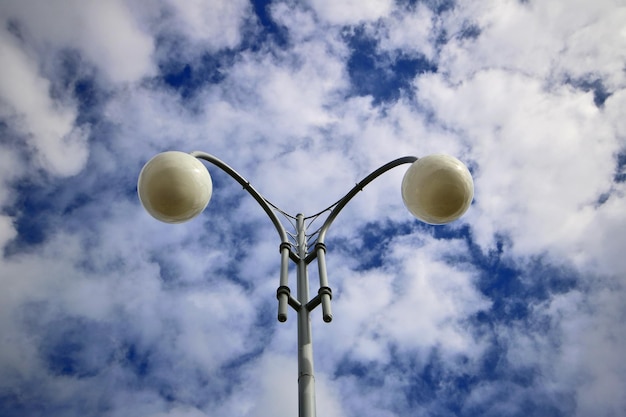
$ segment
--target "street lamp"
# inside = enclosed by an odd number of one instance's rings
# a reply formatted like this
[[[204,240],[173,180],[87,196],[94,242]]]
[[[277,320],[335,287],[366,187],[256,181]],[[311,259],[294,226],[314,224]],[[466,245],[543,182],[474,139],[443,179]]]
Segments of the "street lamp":
[[[298,344],[298,367],[299,417],[315,417],[315,393],[310,312],[321,304],[323,321],[332,322],[331,300],[332,292],[328,284],[325,259],[326,247],[324,243],[327,230],[338,214],[354,196],[373,180],[394,167],[404,164],[411,164],[403,179],[401,188],[403,201],[407,208],[415,217],[429,224],[445,224],[460,218],[469,207],[473,198],[473,180],[467,167],[456,158],[444,154],[430,155],[420,159],[410,156],[397,159],[382,166],[367,176],[338,201],[318,214],[305,218],[303,214],[292,216],[279,209],[264,197],[243,177],[225,163],[214,156],[203,152],[186,153],[171,151],[156,155],[143,167],[138,180],[138,194],[144,208],[156,219],[169,223],[180,223],[192,219],[205,209],[212,195],[212,182],[208,170],[200,160],[204,160],[216,166],[234,178],[261,206],[274,224],[281,240],[279,250],[281,255],[280,282],[277,290],[278,308],[278,319],[281,323],[287,320],[288,305],[297,312]],[[308,264],[317,259],[320,286],[317,295],[311,299],[309,295]],[[327,218],[318,230],[307,236],[306,220],[316,217],[328,211]],[[297,265],[297,296],[293,297],[288,282],[290,259]],[[295,220],[295,236],[287,233],[276,212]]]

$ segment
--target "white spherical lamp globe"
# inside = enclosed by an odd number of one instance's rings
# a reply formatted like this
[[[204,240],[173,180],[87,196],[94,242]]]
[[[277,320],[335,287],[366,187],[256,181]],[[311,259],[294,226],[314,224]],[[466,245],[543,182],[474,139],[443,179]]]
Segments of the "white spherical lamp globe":
[[[418,159],[409,167],[402,181],[402,195],[405,206],[416,218],[427,223],[436,225],[448,223],[457,219],[465,213],[472,202],[474,189],[472,177],[466,166],[459,160],[449,155],[435,154]]]
[[[206,207],[212,195],[212,181],[208,170],[199,160],[187,153],[174,151],[169,151],[157,155],[145,164],[139,176],[137,187],[140,201],[148,213],[158,220],[168,223],[181,223],[189,220],[201,213]]]

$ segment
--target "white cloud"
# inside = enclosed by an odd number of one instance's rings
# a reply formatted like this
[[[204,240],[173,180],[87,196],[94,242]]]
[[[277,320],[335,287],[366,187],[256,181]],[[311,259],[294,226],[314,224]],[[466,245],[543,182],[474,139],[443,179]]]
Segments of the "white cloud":
[[[0,207],[6,207],[14,204],[17,194],[12,189],[13,183],[24,174],[25,168],[25,164],[21,159],[18,152],[12,149],[5,147],[0,147]],[[17,236],[17,231],[14,224],[13,218],[4,214],[0,214],[0,251],[3,251],[7,243]]]
[[[381,50],[398,53],[399,52],[410,56],[417,55],[423,55],[429,59],[433,59],[435,54],[435,49],[433,43],[433,39],[436,35],[435,28],[435,17],[432,11],[420,2],[413,10],[400,10],[396,11],[389,16],[383,19],[377,24],[372,25],[376,34],[375,38],[380,40],[378,46]]]
[[[349,271],[349,266],[332,263],[331,284],[335,290],[333,301],[334,318],[332,325],[321,328],[322,334],[317,335],[330,350],[323,354],[323,362],[332,369],[337,369],[345,357],[357,363],[390,365],[402,355],[413,356],[420,366],[425,366],[431,351],[436,348],[452,367],[455,359],[461,356],[472,359],[479,358],[485,348],[484,341],[477,339],[466,322],[477,313],[490,309],[490,302],[474,288],[475,277],[465,264],[448,264],[445,259],[450,256],[462,257],[466,249],[461,241],[439,240],[410,235],[395,239],[387,246],[378,249],[384,253],[386,267],[358,273]]]
[[[246,19],[251,17],[251,5],[245,0],[228,1],[224,0],[196,0],[184,2],[173,0],[165,0],[164,6],[174,11],[173,15],[169,21],[165,24],[165,28],[174,32],[182,32],[188,40],[203,48],[214,50],[236,47],[241,42],[243,35],[243,25]]]
[[[511,236],[515,252],[526,255],[551,250],[558,256],[574,260],[579,251],[585,251],[586,238],[580,227],[587,222],[588,216],[602,194],[610,190],[614,173],[613,157],[621,146],[603,112],[594,105],[591,93],[585,93],[566,87],[544,89],[538,80],[503,71],[483,71],[457,85],[448,84],[438,75],[420,77],[416,83],[421,98],[431,105],[441,123],[457,131],[472,148],[471,156],[477,163],[475,207],[469,215],[479,243],[487,247],[492,245],[494,236],[499,233]],[[514,101],[515,106],[505,105]]]
[[[160,412],[151,416],[152,417],[205,417],[209,415],[200,410],[196,408],[185,406],[176,406],[165,412]]]
[[[624,369],[619,356],[626,337],[623,327],[624,184],[613,181],[617,153],[623,150],[626,127],[623,116],[621,10],[611,13],[610,3],[463,2],[437,15],[421,4],[400,12],[389,2],[311,2],[310,8],[291,2],[274,3],[268,10],[288,42],[277,44],[271,36],[257,48],[223,52],[261,31],[248,2],[160,3],[152,8],[140,2],[62,2],[65,7],[33,2],[5,2],[0,8],[13,20],[0,39],[4,75],[0,81],[7,140],[0,145],[0,246],[17,242],[0,260],[0,390],[20,402],[60,407],[68,416],[94,414],[152,416],[292,416],[297,408],[296,331],[294,312],[286,324],[275,324],[279,242],[268,220],[240,186],[209,165],[216,184],[214,199],[202,217],[177,227],[158,223],[141,210],[133,187],[142,162],[165,149],[206,150],[230,163],[279,206],[291,212],[317,210],[329,205],[375,168],[399,156],[446,152],[470,162],[476,176],[476,202],[461,222],[437,231],[414,224],[400,201],[402,166],[384,175],[353,200],[331,229],[328,258],[335,321],[322,324],[319,310],[312,312],[319,415],[344,416],[446,415],[452,405],[467,414],[502,415],[519,413],[529,400],[567,414],[616,413],[623,408]],[[422,54],[437,61],[438,73],[418,75],[412,91],[402,91],[399,100],[377,104],[372,96],[355,96],[348,66],[351,52],[341,25],[361,25],[388,56]],[[69,50],[79,56],[80,73],[96,74],[95,88],[104,90],[99,107],[89,108],[90,141],[63,141],[81,133],[79,107],[60,79],[59,53]],[[189,97],[151,77],[162,65],[187,63],[199,72],[199,56],[221,50],[219,80],[201,79]],[[600,108],[576,83],[561,85],[564,77],[582,77],[597,76],[612,94]],[[539,259],[571,279],[570,289],[541,282],[528,269],[528,259]],[[16,183],[42,167],[57,175],[81,174],[28,185],[37,191],[22,190]],[[500,314],[497,303],[520,302],[529,312],[522,319]],[[28,242],[29,215],[45,226],[39,243]],[[459,34],[474,23],[479,30],[465,38]],[[314,262],[310,267],[313,295],[317,286]],[[80,170],[90,155],[90,169]]]
[[[373,21],[386,16],[392,11],[393,5],[393,0],[347,0],[343,1],[321,0],[310,0],[310,5],[321,19],[333,24],[344,25],[355,25],[368,22]]]
[[[576,392],[575,400],[569,400],[563,405],[572,409],[568,411],[571,415],[586,416],[602,409],[604,415],[618,414],[626,407],[620,388],[626,369],[623,363],[621,342],[626,336],[626,328],[623,324],[624,311],[623,302],[624,286],[610,290],[603,288],[590,288],[586,292],[573,291],[566,294],[556,295],[546,302],[534,306],[531,319],[500,329],[501,341],[507,345],[506,363],[513,369],[526,370],[538,380],[536,385],[528,388],[536,396],[538,387],[545,387],[542,393],[555,399],[566,397],[567,393]],[[495,384],[483,387],[489,391],[497,392],[502,391]],[[542,328],[548,332],[536,332]]]
[[[622,4],[620,8],[613,8],[620,2],[605,2],[605,10],[593,10],[592,17],[586,24],[575,30],[567,40],[564,48],[562,61],[559,66],[564,73],[575,78],[588,79],[601,79],[608,91],[613,91],[626,87],[626,76],[624,72],[623,64],[626,60],[626,7]]]
[[[17,232],[14,227],[11,217],[7,216],[0,216],[0,249],[3,249],[7,243],[17,235]]]
[[[118,83],[133,82],[153,73],[154,68],[151,57],[153,50],[153,39],[140,28],[124,1],[116,0],[104,2],[97,1],[65,0],[53,3],[41,0],[5,1],[2,8],[6,20],[14,19],[18,26],[18,30],[25,29],[23,35],[34,40],[39,51],[44,55],[57,49],[70,48],[77,48],[87,60],[97,66],[108,80]]]
[[[626,38],[623,29],[626,18],[626,11],[620,1],[608,0],[589,2],[584,0],[572,2],[547,1],[543,2],[521,2],[512,0],[503,2],[495,1],[477,3],[469,1],[460,2],[442,22],[448,34],[456,35],[469,23],[477,26],[481,32],[477,39],[452,38],[442,49],[440,60],[442,72],[448,74],[455,83],[480,70],[495,68],[518,71],[528,75],[561,81],[565,78],[601,78],[610,90],[623,87],[626,80],[622,70],[626,49]]]
[[[38,63],[24,52],[15,37],[3,30],[0,34],[0,57],[3,63],[3,75],[0,79],[0,98],[4,105],[0,110],[0,116],[9,121],[11,127],[27,137],[26,141],[35,150],[38,159],[45,169],[56,175],[73,175],[80,171],[85,164],[88,154],[86,139],[88,128],[83,126],[74,126],[77,114],[75,105],[56,102],[49,94],[50,82],[37,73]]]
[[[200,403],[202,389],[196,379],[197,372],[209,376],[210,389],[218,391],[231,383],[228,379],[219,379],[220,367],[256,347],[256,343],[250,343],[251,331],[255,318],[255,307],[237,284],[216,280],[214,285],[183,275],[202,274],[206,265],[198,269],[188,266],[181,274],[182,281],[174,282],[172,288],[167,286],[168,274],[144,251],[157,242],[157,252],[177,247],[181,255],[192,251],[196,260],[202,255],[185,242],[187,233],[175,230],[165,237],[152,222],[134,221],[138,227],[131,230],[125,226],[125,216],[137,217],[139,211],[121,203],[116,220],[109,221],[107,227],[78,235],[60,235],[45,243],[38,252],[13,257],[0,263],[0,279],[7,290],[2,292],[1,323],[6,344],[0,357],[3,390],[14,390],[32,380],[41,380],[43,394],[55,397],[49,404],[79,395],[84,388],[98,398],[102,388],[113,381],[136,395],[128,406],[136,409],[140,416],[166,411],[166,404],[159,404],[159,384],[170,385],[179,400]],[[136,370],[126,362],[130,343],[138,354],[151,358],[146,366],[153,385],[134,382]],[[60,376],[48,356],[55,349],[60,349],[59,361],[68,356],[68,366],[79,373],[97,370],[91,377],[76,378]],[[18,348],[28,334],[38,342],[30,349]],[[146,404],[151,404],[150,412],[140,410]],[[163,262],[168,257],[160,255],[154,258]],[[115,400],[118,394],[112,393],[107,401]],[[185,265],[184,257],[173,256]],[[92,247],[95,251],[83,250],[84,246]],[[144,393],[153,398],[142,399]]]

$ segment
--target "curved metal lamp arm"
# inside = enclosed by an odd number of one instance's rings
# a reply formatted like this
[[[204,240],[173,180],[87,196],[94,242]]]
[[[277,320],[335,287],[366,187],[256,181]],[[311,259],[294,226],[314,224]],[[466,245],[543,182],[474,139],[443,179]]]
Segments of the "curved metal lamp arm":
[[[190,153],[192,156],[209,162],[216,166],[228,174],[240,184],[259,204],[270,218],[278,233],[282,243],[290,244],[287,235],[287,234],[282,224],[265,198],[242,176],[227,164],[216,157],[207,153],[199,151],[195,151]]]
[[[216,157],[207,153],[199,151],[193,151],[190,155],[209,162],[216,166],[228,174],[240,184],[259,204],[264,210],[271,220],[277,231],[281,240],[280,249],[281,256],[280,279],[280,284],[277,293],[277,298],[279,302],[278,313],[278,320],[282,322],[287,321],[287,306],[290,305],[296,310],[300,309],[300,304],[291,294],[288,285],[288,267],[289,259],[294,256],[285,230],[282,224],[265,198],[242,176],[227,164]]]
[[[361,191],[372,181],[389,170],[403,164],[409,164],[414,162],[419,158],[412,156],[408,156],[396,159],[378,168],[358,183],[332,207],[329,215],[320,229],[314,251],[304,255],[298,255],[293,252],[285,230],[268,201],[242,176],[227,164],[213,155],[199,151],[193,151],[190,155],[209,162],[224,171],[239,183],[259,204],[270,218],[276,229],[281,240],[280,248],[281,256],[280,285],[277,291],[277,297],[279,301],[279,307],[278,318],[280,322],[287,320],[287,306],[289,305],[297,311],[303,309],[310,311],[321,304],[323,312],[324,321],[329,322],[333,319],[330,304],[332,292],[328,284],[325,257],[326,248],[324,242],[326,234],[330,226],[337,216],[353,197]],[[288,262],[290,258],[296,263],[302,262],[305,266],[317,257],[318,262],[320,285],[318,295],[308,302],[304,300],[296,300],[291,294],[288,285]],[[304,229],[298,232],[304,233]]]
[[[404,164],[415,162],[418,158],[413,156],[399,158],[384,165],[374,171],[353,187],[345,196],[340,199],[332,209],[329,215],[320,229],[314,251],[307,255],[305,262],[308,263],[317,258],[320,287],[318,295],[307,304],[307,308],[311,310],[321,303],[322,308],[323,319],[326,323],[332,321],[332,313],[331,306],[332,292],[329,286],[327,275],[325,256],[326,251],[326,247],[324,243],[325,236],[330,226],[339,213],[355,195],[362,191],[365,186],[384,173],[395,167]]]
[[[406,156],[392,161],[382,166],[370,174],[352,188],[337,204],[332,210],[330,214],[320,229],[317,241],[318,243],[323,245],[326,233],[328,229],[339,213],[358,192],[362,191],[365,186],[384,173],[391,169],[403,164],[409,164],[414,162],[419,158],[412,156]]]

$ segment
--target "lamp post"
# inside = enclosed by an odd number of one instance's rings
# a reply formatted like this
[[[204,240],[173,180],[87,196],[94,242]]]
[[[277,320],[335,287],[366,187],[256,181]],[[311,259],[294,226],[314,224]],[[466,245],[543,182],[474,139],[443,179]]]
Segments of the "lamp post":
[[[280,279],[277,291],[278,307],[278,321],[283,322],[287,320],[288,306],[297,312],[298,344],[298,367],[299,417],[315,417],[315,390],[310,312],[318,306],[322,306],[322,317],[325,322],[332,321],[331,299],[332,292],[328,282],[325,258],[326,250],[325,239],[328,229],[339,213],[353,197],[376,178],[393,168],[403,164],[411,164],[403,179],[401,188],[403,201],[407,208],[415,217],[429,224],[445,224],[457,219],[468,209],[473,198],[473,183],[471,175],[466,166],[457,159],[447,155],[431,155],[420,159],[410,156],[397,159],[382,166],[367,176],[338,201],[325,210],[312,217],[329,212],[321,228],[308,237],[304,214],[298,214],[294,217],[282,211],[260,194],[248,181],[220,159],[203,152],[186,153],[172,151],[159,154],[146,163],[138,178],[138,194],[144,208],[156,219],[169,223],[179,223],[192,219],[205,209],[212,195],[212,182],[209,172],[201,160],[211,163],[231,176],[259,203],[275,226],[280,238],[279,250],[281,255]],[[311,298],[309,292],[308,264],[317,259],[319,282],[318,294]],[[297,290],[295,298],[291,293],[288,281],[290,260],[296,264]],[[295,220],[295,235],[287,233],[276,212]]]

